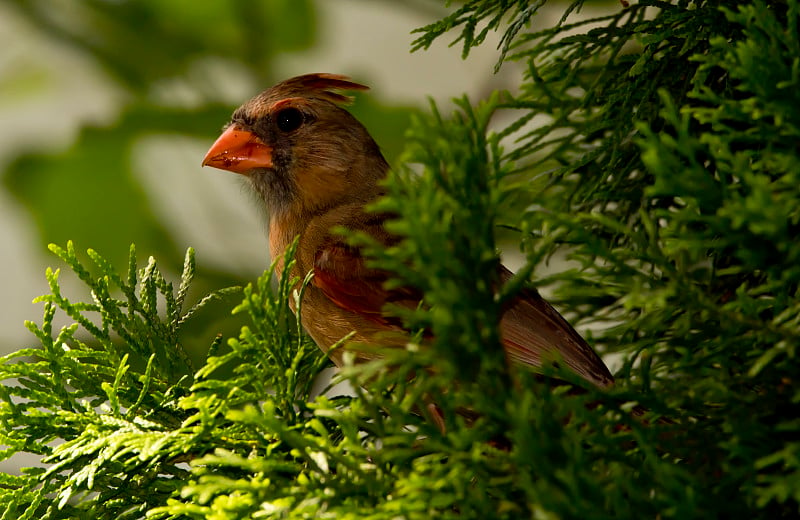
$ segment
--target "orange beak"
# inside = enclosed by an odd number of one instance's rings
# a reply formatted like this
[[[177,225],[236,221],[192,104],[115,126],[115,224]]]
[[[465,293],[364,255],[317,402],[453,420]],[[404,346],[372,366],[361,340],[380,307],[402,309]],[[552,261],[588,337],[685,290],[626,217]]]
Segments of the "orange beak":
[[[251,132],[242,129],[236,125],[231,125],[225,130],[208,151],[203,160],[202,165],[209,166],[245,175],[255,168],[272,168],[272,149]]]

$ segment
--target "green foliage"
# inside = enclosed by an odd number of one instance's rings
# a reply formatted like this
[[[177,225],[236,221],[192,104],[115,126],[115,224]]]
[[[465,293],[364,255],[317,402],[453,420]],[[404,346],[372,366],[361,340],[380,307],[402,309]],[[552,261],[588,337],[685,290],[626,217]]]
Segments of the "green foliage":
[[[273,289],[269,271],[244,291],[244,301],[235,310],[251,320],[236,339],[214,340],[204,365],[194,372],[181,350],[180,330],[189,314],[181,311],[194,264],[190,252],[177,294],[151,262],[139,272],[132,253],[127,274],[121,278],[100,255],[89,253],[99,278],[77,259],[71,247],[56,252],[92,291],[92,303],[75,303],[63,297],[53,272],[42,325],[29,325],[42,345],[3,359],[0,416],[6,458],[20,451],[39,454],[45,466],[1,479],[6,517],[235,518],[765,518],[796,517],[800,508],[797,367],[800,198],[799,7],[797,1],[720,6],[713,2],[642,2],[600,18],[531,32],[526,25],[539,5],[485,0],[465,3],[454,15],[423,30],[424,46],[461,23],[467,50],[484,39],[484,30],[505,29],[502,52],[525,70],[518,92],[494,94],[475,105],[461,98],[450,116],[435,108],[414,120],[403,161],[386,182],[389,194],[377,207],[399,215],[390,225],[404,240],[387,250],[371,247],[365,237],[355,237],[371,251],[373,264],[396,272],[395,284],[409,284],[425,292],[425,306],[399,314],[418,334],[405,349],[381,350],[378,360],[344,367],[337,377],[352,384],[352,396],[312,392],[312,382],[326,361],[299,328],[287,302],[302,308],[303,281],[284,279]],[[602,353],[617,352],[623,361],[612,390],[580,389],[505,366],[496,325],[503,304],[556,253],[566,255],[576,267],[533,279],[538,287],[552,286],[556,301],[579,325],[600,324],[589,339]],[[496,236],[500,225],[516,230],[527,263],[510,283],[496,291]],[[52,323],[58,307],[74,322],[55,333]]]
[[[225,289],[209,295],[184,312],[184,300],[195,270],[193,250],[189,249],[178,291],[162,277],[152,257],[144,268],[137,270],[135,252],[132,247],[127,275],[119,276],[105,259],[90,249],[88,255],[103,274],[95,278],[78,258],[71,243],[65,249],[50,247],[91,290],[93,303],[73,302],[60,293],[57,270],[47,272],[52,293],[39,299],[46,303],[42,326],[27,323],[43,347],[22,350],[2,359],[0,377],[4,381],[0,419],[6,428],[2,435],[5,458],[21,451],[39,454],[47,468],[31,468],[19,477],[4,476],[3,486],[14,491],[2,497],[7,513],[26,518],[110,517],[135,518],[179,493],[190,474],[187,462],[218,451],[257,450],[259,435],[240,421],[231,422],[228,417],[259,405],[270,411],[269,416],[295,421],[304,414],[295,408],[307,402],[313,378],[325,360],[317,347],[302,335],[287,304],[291,283],[286,279],[275,292],[270,288],[271,270],[243,290],[245,299],[233,312],[246,312],[254,327],[243,327],[240,338],[228,341],[229,352],[223,352],[222,337],[214,340],[203,368],[194,371],[177,337],[182,324],[211,299],[240,288]],[[58,308],[75,322],[54,334],[53,321]]]

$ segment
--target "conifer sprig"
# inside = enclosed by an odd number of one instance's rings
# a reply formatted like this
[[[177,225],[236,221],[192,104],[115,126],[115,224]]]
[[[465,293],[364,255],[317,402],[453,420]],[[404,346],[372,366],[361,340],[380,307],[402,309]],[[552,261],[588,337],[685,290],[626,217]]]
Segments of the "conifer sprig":
[[[731,6],[709,1],[641,1],[592,20],[572,21],[583,2],[570,3],[556,27],[537,27],[540,2],[473,0],[454,8],[453,14],[420,30],[419,49],[455,29],[466,54],[494,30],[501,31],[500,60],[523,65],[518,89],[475,102],[460,97],[452,111],[433,106],[412,125],[404,165],[393,169],[378,209],[396,214],[390,226],[403,240],[386,250],[354,237],[370,251],[372,265],[394,272],[396,284],[411,285],[426,295],[418,310],[395,310],[416,333],[404,348],[379,350],[375,361],[342,367],[336,380],[350,382],[349,394],[313,387],[327,359],[301,330],[287,302],[301,309],[304,280],[286,278],[271,286],[271,269],[247,288],[236,311],[250,319],[237,338],[211,338],[206,360],[195,371],[182,349],[181,327],[207,299],[184,311],[195,263],[190,250],[177,291],[152,259],[140,268],[133,252],[123,275],[93,251],[83,263],[70,245],[54,250],[92,294],[86,302],[62,295],[58,271],[49,271],[42,324],[27,324],[39,344],[0,359],[0,457],[32,452],[43,462],[19,475],[0,475],[2,518],[425,518],[793,518],[800,512],[797,366],[800,199],[799,3],[756,0]],[[526,283],[552,289],[553,300],[602,352],[620,357],[616,386],[603,392],[560,384],[505,366],[496,325],[504,301]],[[500,225],[515,232],[527,261],[510,285],[496,287],[497,235]],[[542,276],[542,265],[557,255],[573,263]],[[71,322],[58,330],[54,325],[58,313]]]

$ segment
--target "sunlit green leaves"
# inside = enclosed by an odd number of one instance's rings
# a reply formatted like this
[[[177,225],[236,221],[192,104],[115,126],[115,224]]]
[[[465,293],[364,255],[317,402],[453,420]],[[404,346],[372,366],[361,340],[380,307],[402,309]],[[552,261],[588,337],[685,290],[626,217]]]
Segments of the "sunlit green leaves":
[[[121,277],[104,257],[90,250],[91,266],[81,262],[71,242],[64,248],[50,247],[91,291],[92,302],[73,301],[61,292],[58,271],[47,271],[51,294],[40,297],[46,308],[41,326],[29,321],[27,325],[41,343],[41,348],[21,350],[2,359],[0,374],[3,385],[0,421],[10,426],[3,442],[12,448],[2,455],[7,458],[19,451],[41,454],[47,472],[30,471],[17,489],[29,491],[9,498],[7,509],[36,517],[73,515],[72,503],[91,511],[95,502],[85,498],[100,488],[99,501],[117,494],[118,485],[129,465],[159,466],[160,474],[176,476],[186,472],[168,460],[185,450],[185,436],[172,430],[180,425],[182,414],[174,397],[185,392],[192,369],[178,336],[187,312],[185,308],[186,287],[194,276],[194,251],[188,250],[180,290],[176,293],[171,283],[163,277],[152,258],[144,268],[137,268],[135,249],[131,248],[128,273]],[[58,309],[74,322],[55,332],[53,323]],[[151,477],[140,476],[138,495],[154,482]],[[39,503],[47,493],[55,493],[55,501],[47,500],[48,507]],[[175,486],[167,486],[149,496],[152,500]],[[34,482],[40,486],[38,497],[31,489]],[[194,311],[205,299],[188,311]]]

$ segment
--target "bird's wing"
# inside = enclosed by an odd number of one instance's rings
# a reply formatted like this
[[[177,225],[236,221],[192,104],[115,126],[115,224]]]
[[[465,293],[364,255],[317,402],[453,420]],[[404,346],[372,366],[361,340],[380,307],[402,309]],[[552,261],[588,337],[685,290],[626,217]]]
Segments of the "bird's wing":
[[[359,250],[342,242],[335,242],[317,251],[315,260],[313,284],[322,290],[327,297],[341,307],[373,319],[378,319],[381,315],[381,309],[389,297],[383,286],[387,278],[386,272],[367,268]]]
[[[500,333],[508,357],[517,363],[539,367],[546,361],[558,362],[562,361],[575,373],[601,388],[613,384],[613,377],[601,359],[563,317],[532,288],[524,288],[503,312],[500,323]],[[342,241],[333,241],[317,251],[315,259],[313,284],[338,306],[386,327],[396,329],[401,327],[401,321],[386,314],[383,307],[389,302],[413,308],[420,304],[423,294],[411,288],[387,289],[385,283],[389,277],[387,272],[366,266],[360,251]],[[500,280],[504,284],[514,275],[501,265]]]
[[[500,325],[501,336],[507,353],[510,359],[519,363],[540,367],[546,361],[558,362],[562,361],[574,372],[590,382],[600,387],[610,386],[615,380],[599,356],[560,314],[532,288],[524,288],[503,313]],[[502,265],[500,280],[504,283],[514,275]]]
[[[389,316],[384,311],[385,304],[390,303],[415,307],[422,299],[422,295],[417,291],[405,288],[388,290],[384,285],[390,275],[385,271],[371,268],[367,266],[358,248],[349,245],[341,241],[336,241],[318,250],[315,260],[313,284],[320,289],[332,301],[339,306],[373,321],[394,328],[400,326],[400,321],[396,318]]]

